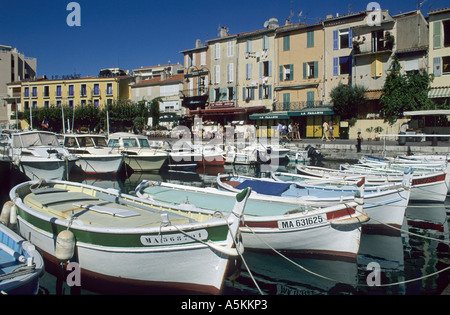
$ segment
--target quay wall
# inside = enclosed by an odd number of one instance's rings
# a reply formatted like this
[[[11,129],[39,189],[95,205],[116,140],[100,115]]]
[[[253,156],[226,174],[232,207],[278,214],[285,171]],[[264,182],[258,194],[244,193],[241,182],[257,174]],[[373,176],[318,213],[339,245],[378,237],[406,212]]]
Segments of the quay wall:
[[[395,157],[399,155],[413,154],[417,155],[422,154],[450,154],[450,147],[447,143],[445,146],[441,146],[441,142],[436,146],[432,146],[431,143],[419,145],[412,144],[401,145],[389,144],[383,145],[383,141],[377,142],[363,142],[361,146],[361,152],[356,152],[356,141],[354,140],[349,143],[321,142],[317,142],[313,143],[309,142],[303,142],[286,144],[292,149],[296,148],[303,151],[308,145],[311,145],[322,153],[326,160],[356,160],[365,155],[372,155],[380,157],[384,156],[389,157]]]

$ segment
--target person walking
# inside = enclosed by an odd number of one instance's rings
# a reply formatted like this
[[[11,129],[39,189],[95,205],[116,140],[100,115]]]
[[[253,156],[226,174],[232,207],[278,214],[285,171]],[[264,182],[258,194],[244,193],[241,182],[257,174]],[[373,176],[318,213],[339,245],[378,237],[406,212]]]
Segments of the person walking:
[[[327,122],[325,120],[322,126],[323,128],[322,142],[323,141],[324,141],[326,137],[326,141],[329,141],[328,134],[329,126]]]
[[[333,123],[334,122],[330,121],[329,128],[329,137],[331,141],[335,141],[337,139],[334,136],[334,128]]]
[[[298,122],[297,121],[294,125],[293,129],[294,131],[294,139],[297,140],[301,141],[300,131],[300,127]]]

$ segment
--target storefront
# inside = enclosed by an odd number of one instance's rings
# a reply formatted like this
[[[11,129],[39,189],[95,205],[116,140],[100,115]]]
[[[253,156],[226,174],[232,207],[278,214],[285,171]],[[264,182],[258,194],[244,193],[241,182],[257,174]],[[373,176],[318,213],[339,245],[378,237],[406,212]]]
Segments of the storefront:
[[[313,108],[304,108],[300,110],[290,111],[282,111],[250,115],[249,119],[257,121],[257,126],[262,128],[258,128],[258,136],[263,137],[269,137],[273,136],[272,129],[277,127],[279,123],[287,125],[290,123],[299,123],[301,137],[314,138],[322,137],[322,125],[324,121],[328,122],[332,121],[335,126],[334,133],[335,137],[339,136],[339,121],[337,121],[332,107],[315,107]]]

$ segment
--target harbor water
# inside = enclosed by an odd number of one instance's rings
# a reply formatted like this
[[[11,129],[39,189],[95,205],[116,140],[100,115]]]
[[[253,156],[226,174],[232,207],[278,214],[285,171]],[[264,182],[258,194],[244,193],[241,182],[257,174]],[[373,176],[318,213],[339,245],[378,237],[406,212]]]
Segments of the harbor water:
[[[407,209],[401,230],[392,230],[392,233],[362,233],[360,250],[356,261],[344,261],[306,258],[272,251],[260,252],[245,251],[244,258],[240,274],[226,281],[223,294],[228,295],[258,295],[262,294],[275,295],[440,295],[449,284],[450,272],[439,272],[450,266],[449,242],[449,231],[450,197],[444,204],[436,203],[432,204],[420,203],[411,204]],[[217,173],[233,173],[258,177],[269,177],[271,171],[295,172],[296,163],[290,162],[266,169],[257,166],[229,165],[217,167],[203,167],[191,172],[186,172],[163,170],[159,173],[141,173],[127,174],[122,178],[88,178],[76,172],[70,173],[70,180],[107,188],[118,188],[124,193],[134,194],[134,188],[144,180],[152,180],[206,187],[215,187]],[[46,295],[60,294],[64,295],[79,294],[101,294],[101,292],[92,292],[71,287],[52,274],[45,272],[40,281],[39,294]],[[323,161],[325,167],[337,168],[341,162]],[[19,177],[15,177],[15,181],[20,181]],[[7,195],[2,195],[3,202]]]

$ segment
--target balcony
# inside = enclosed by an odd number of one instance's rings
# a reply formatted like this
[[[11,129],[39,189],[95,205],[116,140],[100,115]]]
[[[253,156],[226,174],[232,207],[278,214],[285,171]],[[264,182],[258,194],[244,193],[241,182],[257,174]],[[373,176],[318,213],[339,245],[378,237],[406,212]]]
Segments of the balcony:
[[[289,103],[278,102],[274,104],[273,105],[272,111],[284,111],[301,110],[307,108],[311,108],[322,107],[324,106],[323,101],[299,101],[295,102],[287,102]]]

